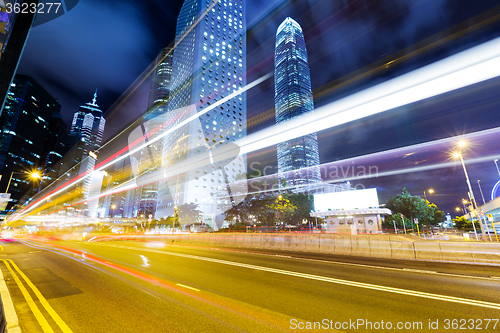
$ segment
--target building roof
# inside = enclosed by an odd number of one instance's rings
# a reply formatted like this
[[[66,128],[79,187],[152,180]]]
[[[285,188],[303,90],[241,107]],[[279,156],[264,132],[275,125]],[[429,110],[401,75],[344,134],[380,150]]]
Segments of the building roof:
[[[341,216],[348,215],[346,216],[359,215],[392,215],[392,210],[385,208],[368,208],[366,209],[356,209],[340,210],[336,210],[316,212],[311,212],[310,215],[312,217],[318,217],[337,216]]]

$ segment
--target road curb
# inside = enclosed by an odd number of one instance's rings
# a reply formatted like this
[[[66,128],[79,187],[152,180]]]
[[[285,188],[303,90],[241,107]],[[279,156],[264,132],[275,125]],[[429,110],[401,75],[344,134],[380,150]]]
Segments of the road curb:
[[[5,317],[7,325],[6,328],[8,333],[21,333],[21,330],[19,326],[19,321],[9,292],[2,272],[0,269],[0,293],[1,299],[3,306]]]

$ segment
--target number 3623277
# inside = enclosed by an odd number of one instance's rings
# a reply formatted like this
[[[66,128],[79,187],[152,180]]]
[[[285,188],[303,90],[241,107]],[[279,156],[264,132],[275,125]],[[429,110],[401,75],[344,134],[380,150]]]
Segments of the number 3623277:
[[[468,320],[464,319],[455,319],[451,320],[446,318],[444,321],[444,329],[450,329],[454,330],[467,329],[471,330],[478,329],[496,329],[499,319],[475,319],[477,320],[471,319]]]
[[[6,7],[7,13],[14,13],[19,14],[19,13],[23,14],[23,13],[27,14],[29,13],[33,14],[35,13],[39,14],[48,13],[58,13],[59,8],[60,10],[61,3],[21,3],[23,4],[16,3],[12,4],[7,2]]]

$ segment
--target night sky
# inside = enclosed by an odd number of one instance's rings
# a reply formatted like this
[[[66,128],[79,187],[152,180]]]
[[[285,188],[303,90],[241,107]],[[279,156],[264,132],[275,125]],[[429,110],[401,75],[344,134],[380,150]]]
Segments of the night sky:
[[[313,91],[317,107],[499,36],[500,24],[494,20],[487,24],[478,24],[500,12],[499,1],[433,0],[283,1],[247,0],[247,83],[273,71],[274,42],[277,27],[288,15],[302,25],[307,46]],[[33,77],[61,102],[63,118],[69,124],[78,106],[90,101],[98,87],[97,101],[107,118],[105,139],[111,137],[146,111],[149,88],[147,73],[161,48],[174,43],[176,19],[183,1],[81,0],[71,11],[55,20],[33,28],[29,37],[18,71]],[[350,124],[318,133],[321,163],[325,163],[500,126],[498,87],[500,80],[492,80],[471,88],[391,111]],[[468,193],[462,168],[457,163],[456,167],[366,180],[365,185],[378,187],[381,203],[406,186],[413,195],[422,195],[423,189],[432,187],[437,192],[429,199],[447,212],[451,212]],[[248,92],[247,114],[249,119],[249,133],[274,124],[273,80],[269,80]],[[468,166],[476,196],[480,198],[476,182],[479,178],[486,197],[499,178],[493,160]],[[272,149],[249,156],[249,163],[256,162],[276,166],[276,152]],[[495,144],[488,151],[497,151]],[[389,66],[384,64],[400,58]]]

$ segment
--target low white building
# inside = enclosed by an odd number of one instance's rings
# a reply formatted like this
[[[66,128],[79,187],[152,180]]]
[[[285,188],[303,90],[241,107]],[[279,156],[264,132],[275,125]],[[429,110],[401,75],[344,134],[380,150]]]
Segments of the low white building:
[[[327,232],[343,234],[349,234],[366,233],[368,234],[379,233],[383,220],[383,216],[392,214],[391,210],[384,208],[379,208],[379,202],[376,188],[359,190],[337,193],[323,193],[314,195],[314,201],[315,211],[310,213],[311,217],[320,217],[325,219],[326,225],[325,227]]]
[[[320,217],[325,219],[327,232],[342,234],[372,234],[379,233],[383,220],[383,216],[392,214],[391,210],[384,208],[369,208],[365,209],[335,210],[330,210],[310,213],[311,217]]]

